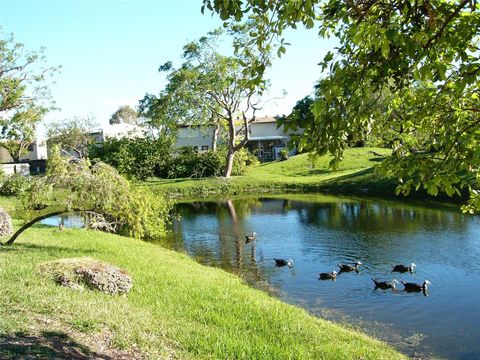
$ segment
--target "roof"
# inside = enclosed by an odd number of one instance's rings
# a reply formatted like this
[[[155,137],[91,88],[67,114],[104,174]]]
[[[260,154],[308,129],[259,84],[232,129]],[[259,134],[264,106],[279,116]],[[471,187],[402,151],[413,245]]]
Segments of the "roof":
[[[270,140],[281,140],[288,139],[288,137],[286,136],[275,135],[273,136],[263,136],[249,137],[248,141]]]
[[[252,123],[252,124],[259,123],[276,123],[277,121],[277,119],[273,117],[258,117],[260,118],[256,118]]]

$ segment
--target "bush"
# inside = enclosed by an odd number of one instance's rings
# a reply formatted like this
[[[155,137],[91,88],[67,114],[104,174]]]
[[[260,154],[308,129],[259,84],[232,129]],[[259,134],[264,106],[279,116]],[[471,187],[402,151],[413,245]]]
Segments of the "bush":
[[[170,139],[166,138],[155,139],[151,138],[124,138],[120,139],[106,139],[103,144],[92,145],[89,149],[89,155],[90,159],[99,160],[116,168],[120,173],[129,177],[143,180],[149,177],[162,175],[167,165],[171,160],[171,152],[172,143]]]
[[[28,190],[30,186],[30,182],[29,178],[19,174],[14,174],[5,177],[2,182],[0,189],[0,195],[10,196],[19,195],[23,193]]]
[[[183,147],[174,152],[172,148],[172,141],[168,139],[137,138],[133,139],[122,138],[124,139],[107,139],[102,145],[92,145],[89,151],[90,158],[94,161],[99,160],[114,167],[122,174],[128,177],[143,180],[155,176],[163,178],[200,178],[223,175],[227,151],[225,147],[221,147],[216,151],[211,150],[199,151],[190,147]],[[236,155],[234,161],[232,175],[241,175],[245,174],[249,166],[258,164],[258,159],[246,149],[241,149]]]
[[[200,152],[190,147],[185,147],[179,149],[175,155],[170,160],[164,177],[173,178],[183,178],[188,177],[195,178],[199,178],[215,176],[221,176],[224,170],[227,151],[225,147],[220,147],[217,151],[209,150]],[[232,175],[242,175],[246,173],[249,166],[255,165],[259,163],[258,159],[245,148],[236,153],[232,171]]]
[[[257,157],[245,148],[240,149],[235,155],[232,172],[232,175],[244,175],[250,169],[260,163]],[[225,164],[226,150],[225,151],[222,166]]]
[[[280,158],[282,161],[287,160],[289,159],[289,155],[288,151],[289,150],[283,149],[279,151]]]
[[[222,172],[224,160],[222,154],[217,151],[209,150],[201,152],[189,147],[181,148],[174,154],[166,168],[165,175],[169,178],[182,178],[189,177],[198,178],[214,176],[220,176]]]

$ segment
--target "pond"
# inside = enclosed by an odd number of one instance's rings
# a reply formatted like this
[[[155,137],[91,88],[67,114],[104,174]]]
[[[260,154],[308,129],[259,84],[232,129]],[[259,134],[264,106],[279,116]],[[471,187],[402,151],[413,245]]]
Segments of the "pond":
[[[350,324],[386,341],[407,354],[425,358],[438,357],[453,359],[480,359],[480,218],[461,214],[457,208],[450,209],[385,201],[315,196],[286,197],[280,198],[240,198],[232,200],[195,202],[178,204],[176,208],[179,215],[173,222],[174,236],[170,247],[187,253],[202,263],[222,268],[240,275],[251,285],[269,292],[285,301],[302,307],[318,316]],[[394,279],[422,283],[426,278],[432,283],[427,294],[405,292],[401,283],[395,291],[375,289],[371,277],[388,280]],[[317,273],[338,270],[338,263],[353,263],[358,260],[363,263],[358,272],[342,273],[333,281],[320,281]],[[392,273],[392,264],[417,264],[414,273]],[[292,268],[275,266],[274,258],[290,258],[295,262]],[[246,244],[245,235],[254,232],[258,233],[255,241]]]

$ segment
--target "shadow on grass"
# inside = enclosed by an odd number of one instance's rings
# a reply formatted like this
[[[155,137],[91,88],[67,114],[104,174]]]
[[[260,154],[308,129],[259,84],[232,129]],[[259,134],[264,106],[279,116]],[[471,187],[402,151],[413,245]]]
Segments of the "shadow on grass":
[[[0,335],[0,359],[76,359],[113,359],[112,357],[100,354],[91,350],[86,346],[79,343],[74,340],[67,334],[62,332],[45,331],[38,335],[29,335],[20,331],[10,336]]]
[[[367,161],[374,162],[381,162],[386,158],[384,157],[374,157],[376,158],[371,158]]]
[[[0,245],[0,252],[9,252],[18,251],[16,252],[25,251],[40,251],[49,252],[53,251],[61,253],[70,253],[73,251],[71,248],[58,246],[48,245],[39,245],[27,243],[22,243],[20,239],[20,241],[15,243],[11,245]],[[82,253],[88,254],[96,252],[94,250],[82,249]],[[4,242],[8,240],[8,238],[1,241]]]

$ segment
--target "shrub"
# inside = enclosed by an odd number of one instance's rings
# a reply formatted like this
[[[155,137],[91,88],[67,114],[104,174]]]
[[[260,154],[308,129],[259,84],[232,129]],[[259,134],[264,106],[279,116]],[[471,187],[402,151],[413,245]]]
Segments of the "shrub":
[[[259,164],[258,158],[247,149],[243,148],[236,153],[233,164],[232,175],[244,175],[251,168]],[[223,159],[222,167],[224,166],[225,162],[226,151],[225,149],[224,161]]]
[[[166,177],[171,178],[180,178],[189,177],[198,178],[214,176],[219,176],[222,172],[224,159],[222,154],[217,151],[209,150],[201,152],[189,147],[181,148],[174,154],[166,168]]]
[[[19,195],[27,191],[30,186],[30,179],[22,175],[18,174],[14,174],[5,177],[2,182],[0,189],[0,195],[10,196]]]
[[[282,161],[287,160],[289,159],[289,155],[288,151],[289,150],[283,149],[279,151],[280,158]]]
[[[132,178],[143,180],[149,177],[156,176],[162,176],[165,171],[166,164],[170,162],[172,144],[170,139],[166,138],[155,139],[146,137],[148,138],[138,138],[106,139],[103,144],[92,145],[89,150],[89,158],[99,160],[116,168],[120,173]]]

